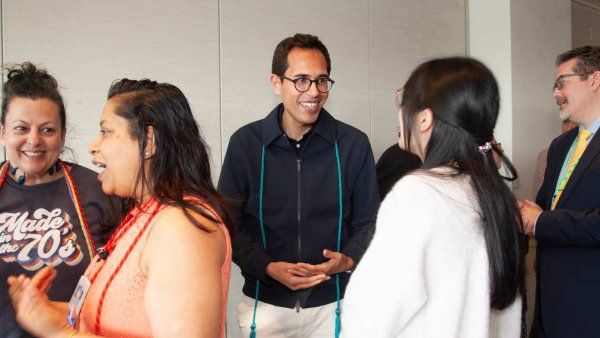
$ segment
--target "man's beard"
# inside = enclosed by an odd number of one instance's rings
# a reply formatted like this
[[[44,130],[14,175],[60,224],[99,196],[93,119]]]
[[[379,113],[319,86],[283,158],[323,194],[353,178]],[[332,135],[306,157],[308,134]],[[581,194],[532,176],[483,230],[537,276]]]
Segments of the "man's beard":
[[[559,112],[559,118],[560,118],[562,122],[567,122],[569,121],[571,117],[571,113],[567,110],[565,109],[561,109]]]
[[[571,116],[571,113],[566,108],[561,108],[559,112],[559,117],[561,120],[561,121],[565,122],[569,120]],[[566,97],[560,97],[556,99],[557,106],[558,104],[559,106],[560,107],[561,107],[568,103],[568,101]]]

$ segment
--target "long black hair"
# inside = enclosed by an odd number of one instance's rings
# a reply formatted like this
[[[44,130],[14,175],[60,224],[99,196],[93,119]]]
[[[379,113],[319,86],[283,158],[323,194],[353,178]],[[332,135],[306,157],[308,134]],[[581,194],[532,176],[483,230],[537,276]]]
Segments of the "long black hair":
[[[187,198],[191,196],[198,197],[206,202],[216,211],[230,231],[231,217],[226,203],[212,184],[208,147],[203,139],[186,97],[177,87],[167,83],[159,83],[147,79],[137,80],[121,79],[112,84],[108,93],[108,98],[116,103],[115,113],[129,122],[130,134],[139,142],[139,157],[141,165],[136,180],[136,186],[141,183],[142,190],[145,186],[150,189],[149,193],[162,203],[180,207],[191,222],[203,230],[209,231],[189,213],[189,209],[213,221],[218,222],[217,217]],[[145,159],[148,127],[153,128],[156,151],[150,159]],[[146,161],[150,161],[148,175],[143,170]]]
[[[455,57],[430,60],[420,65],[411,75],[405,85],[401,104],[404,129],[403,133],[406,146],[410,149],[411,132],[416,114],[428,108],[433,112],[433,127],[430,139],[425,147],[423,170],[448,165],[452,165],[458,168],[456,175],[464,174],[469,175],[481,209],[481,221],[488,254],[491,296],[490,303],[491,308],[503,309],[511,304],[524,287],[524,257],[519,239],[522,226],[522,219],[514,196],[498,172],[493,156],[492,151],[496,152],[507,166],[513,177],[516,177],[516,172],[508,159],[499,150],[493,141],[493,132],[499,112],[499,92],[497,82],[489,69],[480,62],[471,58]]]

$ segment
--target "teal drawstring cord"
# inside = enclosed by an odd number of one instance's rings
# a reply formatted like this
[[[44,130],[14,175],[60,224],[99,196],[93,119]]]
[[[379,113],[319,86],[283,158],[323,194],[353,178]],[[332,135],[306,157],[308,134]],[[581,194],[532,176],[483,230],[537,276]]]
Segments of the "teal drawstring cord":
[[[266,250],[266,237],[264,228],[263,215],[263,191],[264,187],[265,157],[265,147],[266,146],[262,145],[261,152],[261,166],[259,186],[259,206],[258,204],[259,212],[259,222],[262,240],[262,245],[264,250]],[[255,294],[255,299],[253,311],[253,316],[249,338],[256,338],[256,315],[259,296],[260,282],[258,277],[256,281]]]
[[[338,220],[337,243],[337,252],[341,252],[341,235],[343,216],[342,176],[340,155],[337,139],[334,144],[335,148],[336,159],[338,179],[338,199],[339,209]],[[336,301],[337,303],[335,311],[335,328],[334,337],[337,338],[339,337],[341,330],[341,317],[340,319],[341,311],[341,300],[340,302],[341,296],[340,283],[339,272],[336,276]]]
[[[341,252],[341,234],[343,219],[343,201],[342,178],[341,161],[337,139],[334,144],[335,150],[337,168],[338,190],[338,220],[337,243],[337,252]],[[265,146],[262,144],[261,153],[261,164],[259,188],[259,224],[261,233],[263,249],[266,249],[266,238],[263,219],[263,201],[264,183],[265,161]],[[335,328],[334,337],[339,338],[341,330],[341,321],[340,317],[341,313],[341,293],[339,273],[336,276],[336,298],[335,321]],[[256,338],[256,315],[259,296],[260,282],[257,278],[256,282],[255,295],[255,300],[253,310],[253,316],[249,338]]]

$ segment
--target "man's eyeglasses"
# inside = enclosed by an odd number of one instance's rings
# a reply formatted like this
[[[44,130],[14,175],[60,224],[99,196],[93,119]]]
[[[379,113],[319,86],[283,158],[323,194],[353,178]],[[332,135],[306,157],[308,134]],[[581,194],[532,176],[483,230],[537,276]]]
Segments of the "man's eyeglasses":
[[[569,74],[564,74],[559,76],[556,80],[553,86],[553,91],[556,90],[561,90],[563,87],[565,82],[564,81],[565,78],[576,76],[586,76],[590,74],[588,73],[567,73]]]
[[[296,79],[292,79],[282,75],[281,78],[282,78],[291,82],[294,83],[295,89],[300,92],[304,92],[308,91],[313,83],[315,83],[316,87],[319,92],[324,93],[328,92],[332,87],[335,82],[329,78],[325,77],[321,77],[314,80],[306,77],[301,77]]]

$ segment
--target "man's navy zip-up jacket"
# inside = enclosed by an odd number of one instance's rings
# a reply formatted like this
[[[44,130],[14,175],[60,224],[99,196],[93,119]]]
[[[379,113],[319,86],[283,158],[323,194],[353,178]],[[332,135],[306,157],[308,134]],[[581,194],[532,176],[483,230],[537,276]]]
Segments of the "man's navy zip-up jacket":
[[[261,282],[259,300],[273,305],[292,308],[298,304],[304,308],[324,305],[336,301],[335,277],[308,290],[292,291],[266,274],[266,267],[271,262],[279,261],[318,264],[326,261],[322,253],[325,248],[336,252],[339,208],[338,173],[334,143],[338,142],[342,172],[343,220],[341,236],[341,252],[358,263],[366,249],[374,231],[374,224],[379,203],[375,166],[372,152],[367,136],[359,130],[334,119],[325,109],[321,109],[320,115],[301,152],[299,157],[280,127],[279,120],[284,108],[281,103],[264,119],[249,124],[241,128],[231,137],[223,165],[218,186],[219,191],[227,197],[235,201],[234,210],[237,232],[232,238],[234,262],[241,268],[245,281],[243,291],[245,295],[255,299],[255,285],[257,277]],[[259,221],[259,196],[261,164],[261,149],[264,144],[265,150],[263,205],[263,216],[267,250],[263,249]],[[340,273],[342,295],[349,278],[349,273]]]

